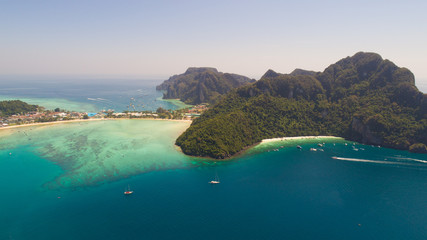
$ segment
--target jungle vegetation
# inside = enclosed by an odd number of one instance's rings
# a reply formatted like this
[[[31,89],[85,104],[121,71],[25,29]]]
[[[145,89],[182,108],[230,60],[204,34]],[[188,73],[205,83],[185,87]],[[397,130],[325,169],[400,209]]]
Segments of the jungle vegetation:
[[[339,136],[353,141],[418,152],[427,152],[427,94],[423,94],[416,88],[414,76],[408,69],[398,67],[388,60],[384,60],[379,54],[359,52],[353,56],[345,58],[329,66],[322,72],[315,72],[300,70],[291,74],[281,74],[270,70],[257,82],[232,90],[213,107],[204,113],[176,140],[176,144],[182,148],[183,152],[190,155],[217,158],[227,158],[264,139],[281,137],[321,135]]]
[[[0,115],[1,117],[5,117],[10,116],[16,114],[24,114],[33,111],[37,111],[37,106],[35,105],[31,105],[19,100],[9,100],[5,101],[0,101]]]

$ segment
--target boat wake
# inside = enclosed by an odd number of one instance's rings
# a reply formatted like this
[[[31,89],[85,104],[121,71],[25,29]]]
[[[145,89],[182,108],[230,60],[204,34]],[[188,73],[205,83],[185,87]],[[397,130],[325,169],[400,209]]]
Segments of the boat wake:
[[[406,165],[404,166],[413,165],[409,163],[397,162],[386,161],[374,160],[363,159],[351,158],[335,157],[337,156],[331,158],[336,159],[342,161],[362,162],[373,163],[381,164],[398,165]]]
[[[425,160],[416,159],[412,158],[398,157],[391,157],[391,158],[399,160],[403,160],[412,161],[423,163],[427,163],[427,161]]]
[[[109,102],[113,102],[107,99],[101,98],[87,98],[88,100],[93,101],[97,101],[102,102],[104,101]]]
[[[342,161],[360,162],[371,163],[380,164],[384,164],[392,166],[398,166],[411,168],[415,168],[421,170],[421,169],[426,170],[427,164],[426,166],[427,161],[418,159],[402,157],[389,157],[384,159],[386,160],[375,160],[365,159],[349,158],[345,158],[335,156],[331,158]],[[398,161],[395,161],[390,159],[394,159]]]

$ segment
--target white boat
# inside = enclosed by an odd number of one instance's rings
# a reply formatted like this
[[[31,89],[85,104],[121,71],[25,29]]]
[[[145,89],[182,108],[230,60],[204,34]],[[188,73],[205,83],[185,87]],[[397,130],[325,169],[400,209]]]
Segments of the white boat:
[[[219,184],[220,182],[218,175],[216,174],[215,178],[214,179],[214,180],[209,181],[209,184]]]
[[[124,191],[124,195],[129,195],[133,193],[134,192],[130,190],[130,186],[128,184],[128,188]]]

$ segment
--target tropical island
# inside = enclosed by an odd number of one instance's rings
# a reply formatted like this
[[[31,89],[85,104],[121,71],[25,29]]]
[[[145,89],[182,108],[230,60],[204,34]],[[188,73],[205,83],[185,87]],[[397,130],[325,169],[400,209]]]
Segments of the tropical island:
[[[111,110],[102,111],[98,113],[72,112],[59,109],[49,110],[17,100],[0,102],[0,127],[38,123],[75,120],[132,118],[194,120],[190,127],[175,141],[185,154],[218,159],[230,158],[245,149],[266,139],[302,136],[335,136],[362,143],[422,153],[427,153],[427,96],[416,89],[414,76],[407,68],[400,68],[388,60],[384,60],[379,54],[359,52],[353,56],[345,58],[329,66],[322,72],[317,72],[297,69],[289,74],[281,74],[269,69],[258,81],[236,74],[220,73],[214,68],[190,68],[183,74],[173,76],[156,88],[164,91],[164,98],[181,98],[188,103],[199,104],[190,108],[174,110],[159,108],[155,111],[133,111],[115,112]],[[200,103],[206,101],[210,103]]]
[[[345,58],[329,66],[322,72],[314,72],[299,69],[290,74],[281,74],[269,69],[259,81],[232,90],[215,105],[192,122],[191,126],[175,141],[185,154],[219,159],[228,158],[253,145],[270,138],[301,136],[338,136],[357,142],[422,153],[427,153],[427,95],[416,89],[414,76],[409,69],[399,67],[375,53],[359,52],[353,56]]]
[[[179,99],[183,102],[188,104],[195,105],[205,103],[213,104],[219,101],[223,95],[236,88],[255,82],[255,80],[241,75],[229,73],[223,73],[214,68],[204,67],[197,68],[195,67],[189,67],[185,73],[173,76],[156,87],[156,90],[164,91],[163,99]]]

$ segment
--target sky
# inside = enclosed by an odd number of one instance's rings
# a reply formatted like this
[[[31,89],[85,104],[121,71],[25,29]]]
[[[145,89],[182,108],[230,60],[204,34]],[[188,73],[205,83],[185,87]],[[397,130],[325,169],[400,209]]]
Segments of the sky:
[[[273,0],[252,1],[228,0],[202,1],[171,1],[155,0],[151,1],[67,0],[27,0],[0,0],[0,75],[64,75],[87,76],[131,76],[145,78],[166,78],[171,75],[182,73],[189,67],[215,67],[220,71],[240,74],[259,79],[269,68],[285,74],[296,68],[318,71],[322,71],[329,65],[360,51],[379,53],[383,58],[393,61],[397,66],[409,68],[415,75],[417,85],[427,85],[427,13],[427,1],[421,0],[416,1],[372,0],[368,1],[322,0],[277,1]]]

